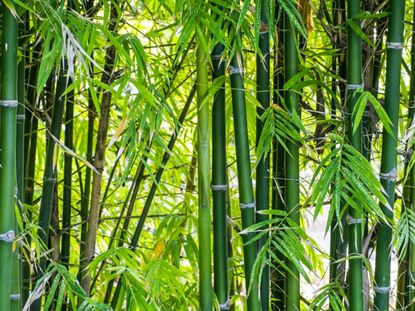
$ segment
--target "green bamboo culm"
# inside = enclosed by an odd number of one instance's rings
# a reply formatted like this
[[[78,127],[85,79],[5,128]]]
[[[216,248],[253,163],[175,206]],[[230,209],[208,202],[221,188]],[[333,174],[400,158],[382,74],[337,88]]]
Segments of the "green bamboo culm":
[[[288,153],[286,155],[286,207],[291,219],[298,224],[299,222],[299,147],[298,143],[288,140],[286,144]],[[285,81],[288,81],[298,73],[298,45],[296,31],[288,15],[284,14],[284,57]],[[287,259],[287,266],[292,273],[287,273],[286,288],[286,311],[296,311],[300,310],[300,278],[299,271],[292,262]],[[284,93],[286,106],[290,115],[299,115],[299,104],[298,93],[287,89]]]
[[[261,12],[261,21],[259,39],[259,52],[256,57],[257,79],[256,86],[257,98],[260,105],[257,109],[258,116],[256,124],[257,128],[256,139],[257,147],[260,140],[264,125],[261,117],[270,104],[270,58],[269,35],[266,10],[266,0],[257,0],[257,7]],[[270,180],[269,175],[270,163],[270,159],[269,155],[263,155],[258,161],[256,172],[256,202],[258,211],[269,209],[269,200]],[[270,290],[270,270],[267,264],[263,269],[260,282],[260,294],[262,311],[269,311],[270,298],[269,300]],[[268,236],[264,235],[258,242],[258,251],[267,243]],[[261,222],[267,220],[269,216],[258,214],[256,221]]]
[[[11,279],[19,276],[17,275],[11,275],[12,269],[12,258],[13,254],[12,245],[15,233],[15,201],[14,197],[16,182],[16,126],[18,99],[17,96],[17,56],[18,36],[17,21],[11,10],[3,2],[2,9],[3,26],[2,55],[2,73],[1,77],[0,118],[0,205],[1,209],[0,226],[0,232],[1,236],[0,243],[0,309],[6,311],[11,310],[11,299],[19,298],[11,295]],[[13,4],[12,0],[9,4]]]
[[[348,289],[349,311],[363,311],[363,294],[362,259],[358,257],[362,255],[362,235],[361,212],[351,208],[350,207],[349,212],[348,222],[347,220],[349,235],[349,256],[353,257],[349,260],[348,282],[349,286]],[[362,66],[361,62],[362,54],[362,44],[359,34],[349,27],[348,32],[347,59],[347,92],[346,96],[347,104],[347,109],[350,113],[353,109],[357,101],[358,95],[356,91],[362,87]],[[360,22],[356,17],[361,13],[361,0],[348,0],[347,5],[347,19],[353,19],[358,26]],[[354,133],[351,124],[349,124],[348,137],[351,144],[357,151],[361,152],[361,126],[359,125]],[[348,121],[351,122],[351,116]]]
[[[243,73],[243,61],[240,49],[236,49],[229,68],[232,93],[233,114],[237,163],[237,169],[239,189],[239,196],[243,229],[247,228],[255,223],[255,202],[251,176],[250,157],[245,100],[244,82]],[[241,235],[243,240],[245,279],[246,289],[248,293],[247,302],[247,311],[257,311],[261,310],[258,290],[258,282],[251,278],[254,265],[257,253],[257,247],[256,243],[250,241],[255,237],[252,232]]]
[[[386,46],[387,50],[386,61],[385,100],[385,109],[390,119],[393,131],[393,135],[384,129],[383,134],[380,179],[385,192],[389,207],[380,205],[387,219],[392,219],[395,196],[395,191],[397,172],[397,146],[398,124],[400,96],[401,66],[402,57],[405,2],[404,0],[391,0],[389,3],[389,13],[387,41]],[[383,222],[378,225],[377,236],[375,274],[375,297],[374,301],[375,309],[381,311],[389,310],[391,259],[392,230],[389,224]]]
[[[199,212],[198,223],[199,245],[199,277],[200,311],[212,310],[212,301],[213,293],[211,281],[211,226],[210,203],[210,151],[209,144],[210,140],[209,121],[209,106],[204,101],[208,93],[208,54],[201,43],[204,38],[200,38],[199,44],[196,50],[197,74],[197,108],[198,124],[197,128],[198,138],[198,196]]]
[[[228,282],[228,262],[227,240],[226,204],[227,184],[226,161],[226,124],[225,101],[225,88],[223,84],[222,87],[215,93],[212,111],[212,179],[213,215],[213,233],[214,267],[214,288],[221,310],[229,310],[228,301],[229,297]],[[211,56],[213,69],[212,76],[213,80],[223,78],[225,74],[225,61],[223,57],[224,46],[218,43],[214,48]]]

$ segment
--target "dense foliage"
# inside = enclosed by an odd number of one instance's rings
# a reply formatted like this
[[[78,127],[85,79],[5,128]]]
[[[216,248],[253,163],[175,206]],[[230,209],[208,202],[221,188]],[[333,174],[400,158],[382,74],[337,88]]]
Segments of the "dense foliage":
[[[146,1],[98,0],[2,0],[0,17],[2,34],[0,89],[0,310],[291,310],[415,310],[415,157],[414,153],[415,75],[415,11],[413,1],[308,0],[156,0]]]

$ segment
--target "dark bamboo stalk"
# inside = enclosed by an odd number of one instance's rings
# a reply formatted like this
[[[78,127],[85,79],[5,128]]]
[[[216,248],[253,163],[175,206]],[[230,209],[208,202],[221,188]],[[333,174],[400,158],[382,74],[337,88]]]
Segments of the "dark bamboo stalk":
[[[261,4],[261,21],[259,41],[259,47],[260,53],[256,57],[257,79],[257,92],[256,96],[261,106],[257,108],[258,117],[256,122],[257,126],[256,144],[258,145],[264,126],[264,122],[260,119],[264,112],[270,105],[270,53],[268,24],[266,10],[267,5],[265,0],[259,0]],[[270,204],[269,200],[270,180],[270,176],[269,172],[270,166],[270,159],[269,155],[265,154],[258,161],[256,172],[256,202],[258,211],[267,210]],[[262,311],[269,311],[270,303],[270,270],[267,264],[263,269],[260,284],[260,298]],[[258,242],[258,250],[265,246],[269,237],[265,234]],[[257,223],[267,220],[269,216],[259,214],[256,218]]]
[[[272,196],[272,209],[286,211],[285,200],[285,166],[286,152],[282,144],[278,142],[276,138],[274,138],[273,145],[273,163]],[[284,77],[283,26],[284,20],[281,16],[277,23],[277,33],[274,63],[274,87],[273,104],[283,108],[282,99],[284,95],[283,94]],[[272,297],[271,306],[272,310],[281,311],[285,310],[286,300],[285,290],[286,278],[286,273],[282,265],[275,261],[272,266],[276,267],[271,271],[271,293]],[[286,261],[283,255],[275,249],[277,258],[282,262]],[[278,8],[276,14],[278,16]],[[272,234],[279,234],[276,232]]]
[[[384,129],[383,134],[381,166],[380,175],[381,182],[386,194],[388,202],[388,207],[380,205],[387,219],[393,219],[393,214],[392,210],[395,202],[395,191],[397,172],[397,142],[400,95],[401,68],[403,41],[403,35],[405,8],[405,0],[391,0],[389,3],[389,18],[388,22],[386,71],[385,92],[385,109],[391,121],[393,132],[393,136]],[[392,234],[392,229],[388,223],[381,222],[377,230],[376,253],[375,280],[375,297],[374,301],[375,309],[383,311],[389,309],[390,281],[391,248]]]
[[[349,307],[351,311],[363,310],[363,292],[362,259],[358,256],[362,256],[362,212],[349,208],[350,219],[357,221],[348,221],[349,239],[349,256],[354,256],[349,260],[348,291]],[[362,87],[362,65],[361,61],[362,57],[362,47],[360,35],[349,26],[348,33],[347,62],[347,108],[349,113],[353,110],[358,98],[356,90]],[[361,4],[360,0],[348,0],[347,15],[348,19],[353,19],[357,26],[361,21],[355,18],[361,13]],[[355,149],[361,152],[361,126],[353,133],[351,124],[348,131],[349,141]]]
[[[237,167],[239,190],[239,197],[243,229],[247,228],[255,223],[255,202],[251,176],[250,157],[245,100],[244,80],[243,71],[243,60],[240,47],[235,46],[234,55],[232,58],[231,63],[229,68],[232,92],[232,99],[235,139],[237,162]],[[260,305],[258,287],[258,282],[252,278],[252,274],[257,252],[257,247],[256,243],[251,241],[254,236],[253,232],[242,235],[244,246],[244,258],[245,284],[247,292],[247,310],[252,311],[260,310]]]
[[[286,205],[289,216],[294,222],[299,223],[299,145],[292,141],[287,141],[288,152],[286,156]],[[284,24],[284,57],[285,81],[289,81],[292,77],[296,75],[298,71],[298,43],[296,31],[288,16],[286,14]],[[300,276],[298,270],[292,262],[287,258],[287,266],[293,273],[287,273],[286,294],[286,311],[296,311],[300,309]],[[296,114],[299,115],[299,100],[298,95],[295,91],[289,90],[285,90],[285,101],[288,111],[292,115]]]
[[[221,310],[228,310],[229,306],[228,271],[227,231],[226,214],[227,172],[226,163],[226,122],[225,99],[225,86],[223,85],[215,95],[212,110],[212,179],[213,213],[213,231],[214,259],[214,288]],[[223,57],[224,46],[218,43],[211,54],[213,69],[212,76],[213,80],[221,78],[225,75],[225,61]]]
[[[61,261],[64,266],[69,267],[70,253],[70,237],[72,193],[72,156],[65,152],[64,165],[63,199],[62,214],[62,242]],[[72,90],[68,95],[66,103],[65,122],[65,146],[72,150],[73,150],[73,128],[74,106],[74,93]]]

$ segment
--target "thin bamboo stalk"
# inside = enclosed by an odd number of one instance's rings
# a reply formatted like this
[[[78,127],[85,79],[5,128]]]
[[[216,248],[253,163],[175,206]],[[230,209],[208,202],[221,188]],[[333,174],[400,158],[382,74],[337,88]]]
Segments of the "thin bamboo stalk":
[[[154,198],[158,186],[165,169],[166,165],[170,158],[176,141],[188,112],[193,99],[196,92],[196,85],[194,85],[179,117],[178,122],[170,139],[165,152],[162,159],[161,164],[154,178],[154,181],[147,196],[141,215],[133,236],[130,242],[129,247],[134,250],[137,248],[139,239],[143,230],[146,219]],[[116,290],[113,296],[111,304],[114,309],[120,302],[123,296],[121,295],[122,289],[122,283],[120,280],[117,285]],[[113,282],[108,284],[107,293],[109,288],[113,286]]]
[[[256,141],[257,147],[260,140],[264,125],[264,122],[260,119],[264,112],[270,105],[270,53],[268,24],[266,10],[267,5],[265,0],[259,0],[261,5],[261,21],[259,41],[259,47],[260,53],[256,57],[257,79],[257,98],[261,106],[257,108],[258,117],[256,122],[257,128]],[[270,166],[270,159],[269,155],[264,155],[259,159],[256,171],[256,202],[258,211],[267,210],[270,204],[269,200],[270,192],[270,176],[269,172]],[[263,269],[260,284],[260,293],[261,307],[263,311],[269,310],[270,304],[270,270],[267,264]],[[258,250],[265,246],[269,237],[265,234],[258,242]],[[269,216],[258,214],[256,221],[261,222],[267,220]]]
[[[90,207],[88,217],[88,221],[87,230],[84,243],[85,243],[84,251],[81,255],[80,270],[81,275],[80,284],[88,295],[90,291],[91,274],[87,272],[87,267],[93,258],[95,250],[96,238],[99,222],[99,217],[101,197],[102,174],[104,171],[106,145],[112,94],[109,90],[103,90],[97,136],[96,140],[95,153],[93,164],[96,170],[93,172]],[[115,46],[111,45],[107,50],[105,57],[104,73],[101,78],[101,82],[108,85],[112,83],[116,54]],[[112,33],[117,29],[119,20],[119,8],[113,2],[110,11],[111,18],[108,27]]]
[[[17,56],[18,36],[17,21],[13,13],[6,5],[2,5],[3,30],[1,66],[2,66],[1,86],[0,109],[0,204],[2,213],[0,219],[0,233],[2,237],[0,241],[0,283],[0,308],[6,311],[11,309],[11,301],[14,297],[11,294],[11,278],[20,277],[17,275],[11,275],[12,269],[12,256],[13,254],[12,245],[15,233],[15,202],[14,197],[16,178],[16,119],[18,102],[17,93]]]
[[[229,289],[228,288],[228,256],[227,245],[228,237],[227,233],[226,212],[227,177],[226,156],[226,122],[225,99],[225,89],[224,84],[215,95],[212,110],[212,183],[213,209],[213,225],[214,265],[214,288],[221,310],[228,310]],[[212,75],[213,80],[225,76],[225,61],[223,57],[224,46],[218,43],[211,54],[213,70]]]
[[[381,205],[382,210],[388,219],[393,219],[393,209],[395,201],[395,190],[397,173],[397,141],[400,94],[401,68],[403,41],[403,35],[405,8],[405,0],[391,0],[388,9],[390,13],[388,22],[386,71],[385,92],[385,109],[391,121],[393,132],[393,136],[384,129],[383,134],[381,166],[380,175],[381,182],[386,194],[389,206],[388,207]],[[375,283],[375,297],[374,301],[375,309],[383,311],[389,309],[391,249],[392,233],[392,229],[388,223],[381,222],[378,226],[376,248]]]
[[[64,266],[69,267],[70,253],[70,237],[72,193],[72,156],[65,152],[64,163],[63,203],[62,210],[62,242],[61,261]],[[65,122],[65,146],[72,150],[73,150],[73,128],[74,106],[74,93],[72,90],[68,95],[66,103]]]

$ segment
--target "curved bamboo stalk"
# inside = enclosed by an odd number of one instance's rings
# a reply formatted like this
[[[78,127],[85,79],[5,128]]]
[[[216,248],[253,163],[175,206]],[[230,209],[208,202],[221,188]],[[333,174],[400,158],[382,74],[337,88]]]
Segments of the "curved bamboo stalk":
[[[397,172],[397,146],[398,124],[400,95],[400,78],[403,42],[403,23],[405,11],[405,0],[391,0],[389,4],[389,14],[387,41],[386,77],[385,86],[385,109],[392,124],[393,136],[384,129],[383,134],[381,166],[380,175],[381,182],[386,194],[389,207],[380,205],[387,219],[393,219],[393,209],[395,201],[395,191]],[[390,276],[392,229],[388,223],[381,222],[377,232],[376,251],[375,282],[375,297],[374,301],[375,309],[384,311],[389,309]]]

